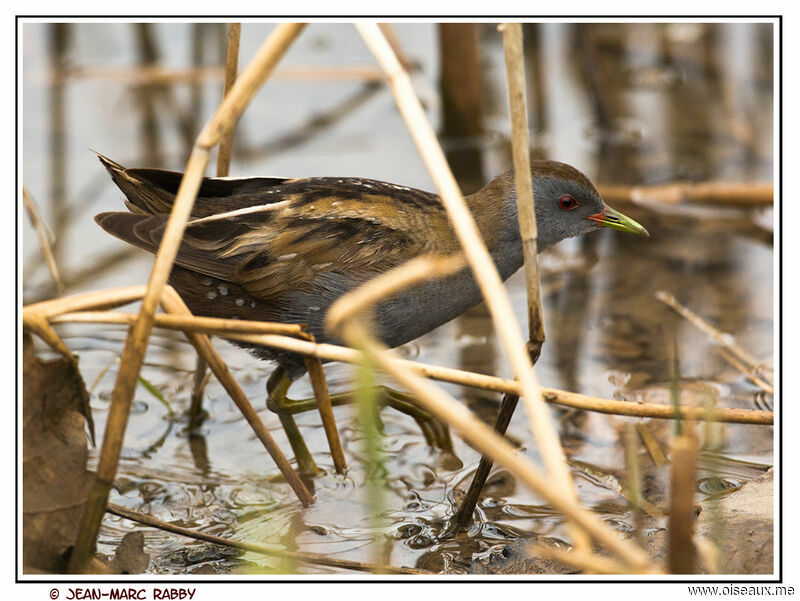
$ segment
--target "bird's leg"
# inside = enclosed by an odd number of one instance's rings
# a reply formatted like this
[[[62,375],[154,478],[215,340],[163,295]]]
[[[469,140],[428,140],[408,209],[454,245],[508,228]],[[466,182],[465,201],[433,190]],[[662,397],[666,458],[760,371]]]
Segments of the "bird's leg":
[[[429,445],[447,452],[452,452],[453,448],[448,427],[419,407],[412,396],[384,386],[376,386],[374,389],[377,397],[382,405],[391,407],[409,416],[416,421]],[[280,411],[290,417],[296,414],[316,409],[316,400],[312,398],[297,400],[287,399],[284,392],[280,407]],[[334,407],[352,403],[356,400],[353,391],[329,395],[331,403]],[[278,408],[269,407],[280,415]],[[297,457],[297,449],[294,453]]]
[[[471,520],[480,495],[494,462],[486,456],[482,456],[478,467],[466,495],[462,501],[454,517],[454,525],[456,529],[463,529],[467,527]],[[504,435],[509,425],[519,399],[517,395],[506,393],[503,398],[494,429],[499,435]]]
[[[451,525],[456,530],[467,528],[471,520],[480,495],[494,462],[487,456],[483,455],[466,495],[462,501],[455,515]],[[519,396],[507,393],[503,397],[494,428],[495,432],[503,436],[507,430],[519,400]],[[538,360],[543,344],[543,340],[529,340],[525,347],[534,366]]]
[[[287,398],[287,393],[292,383],[292,379],[287,375],[285,370],[282,366],[278,366],[268,379],[267,386],[267,407],[272,411],[277,414],[292,448],[300,473],[306,475],[315,475],[320,472],[293,417],[294,412],[289,409],[296,402]],[[313,403],[315,399],[310,399]]]
[[[387,399],[385,404],[412,417],[418,424],[429,445],[449,453],[453,453],[453,447],[448,426],[418,406],[413,396],[384,386],[378,386],[379,390]]]

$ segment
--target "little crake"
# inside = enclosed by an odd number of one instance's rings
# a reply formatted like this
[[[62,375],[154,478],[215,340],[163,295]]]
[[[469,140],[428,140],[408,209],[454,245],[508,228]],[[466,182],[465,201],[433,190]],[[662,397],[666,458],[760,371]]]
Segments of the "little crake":
[[[239,179],[204,178],[169,280],[196,315],[305,324],[319,342],[338,342],[323,329],[325,312],[336,299],[373,277],[422,254],[450,255],[460,250],[438,195],[394,184],[358,178],[316,177],[300,179],[256,177]],[[532,161],[539,252],[564,239],[605,227],[638,234],[648,234],[640,224],[605,205],[589,179],[571,166],[553,161]],[[376,333],[390,347],[401,345],[438,327],[478,303],[482,297],[468,268],[446,279],[419,285],[379,304],[375,314]],[[151,169],[127,169],[101,155],[100,159],[124,194],[129,211],[97,214],[96,222],[112,235],[149,252],[157,251],[182,176],[178,173]],[[513,172],[506,172],[466,199],[503,280],[522,266],[523,256],[518,223]],[[305,372],[303,357],[279,350],[248,346],[258,357],[276,360],[292,381]]]

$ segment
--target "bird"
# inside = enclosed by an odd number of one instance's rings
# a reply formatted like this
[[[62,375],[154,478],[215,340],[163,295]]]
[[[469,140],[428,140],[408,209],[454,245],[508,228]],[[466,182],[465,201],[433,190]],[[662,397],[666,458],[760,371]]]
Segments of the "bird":
[[[326,311],[340,297],[370,279],[420,255],[451,255],[461,251],[439,195],[401,185],[357,177],[282,178],[278,177],[203,178],[168,281],[196,315],[305,325],[317,342],[341,343],[324,325]],[[607,227],[634,234],[649,235],[642,225],[606,205],[590,180],[575,167],[552,160],[531,160],[539,253],[565,239]],[[483,298],[470,270],[466,267],[452,276],[416,286],[381,302],[374,311],[374,333],[390,348],[400,346],[446,323],[480,302]],[[101,154],[97,156],[125,197],[126,211],[99,213],[94,219],[107,233],[154,254],[158,248],[183,174],[177,172],[144,168],[126,168]],[[503,281],[524,265],[513,171],[508,170],[465,199]],[[257,357],[279,363],[267,387],[285,392],[306,370],[302,356],[290,352],[238,342]]]

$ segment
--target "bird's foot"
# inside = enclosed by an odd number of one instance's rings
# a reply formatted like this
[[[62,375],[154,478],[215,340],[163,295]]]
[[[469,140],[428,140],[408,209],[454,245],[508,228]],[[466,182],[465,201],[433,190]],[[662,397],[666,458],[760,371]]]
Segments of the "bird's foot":
[[[428,445],[450,454],[453,454],[453,446],[448,426],[420,407],[413,396],[384,386],[377,386],[379,397],[385,405],[393,408],[411,417],[416,421]]]
[[[270,377],[267,383],[267,407],[278,416],[291,446],[297,463],[299,472],[307,477],[317,475],[321,471],[316,464],[296,423],[293,416],[297,411],[292,410],[296,402],[286,396],[292,381],[285,371],[283,367],[279,366]],[[310,399],[314,407],[316,407],[314,399]]]
[[[286,396],[291,380],[284,374],[276,375],[278,368],[268,382],[268,408],[279,416],[288,436],[299,465],[302,471],[301,455],[309,454],[302,461],[310,466],[313,461],[292,417],[297,414],[317,409],[316,400],[312,398],[294,400]],[[374,391],[380,405],[390,407],[411,417],[418,425],[428,445],[450,454],[454,452],[448,426],[437,419],[419,406],[413,396],[385,386],[376,386]],[[355,391],[330,395],[331,404],[335,407],[356,402],[357,396]]]

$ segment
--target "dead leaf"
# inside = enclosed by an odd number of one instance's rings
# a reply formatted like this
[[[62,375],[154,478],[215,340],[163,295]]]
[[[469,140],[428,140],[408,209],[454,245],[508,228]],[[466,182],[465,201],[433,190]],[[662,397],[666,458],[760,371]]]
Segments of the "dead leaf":
[[[24,336],[23,348],[23,565],[33,570],[58,573],[66,570],[66,553],[75,541],[91,477],[86,471],[88,448],[85,428],[87,421],[91,424],[89,409],[89,396],[75,363],[65,358],[42,362],[34,353],[31,336]]]

